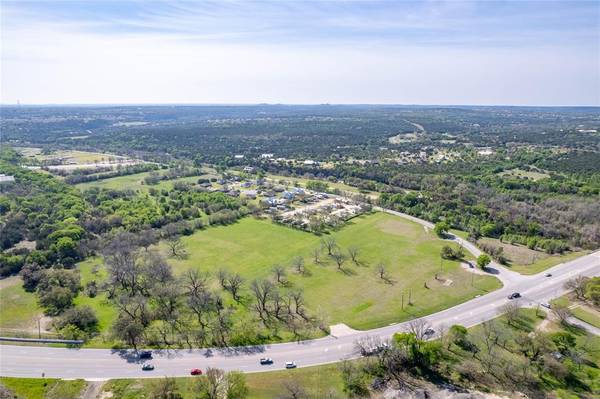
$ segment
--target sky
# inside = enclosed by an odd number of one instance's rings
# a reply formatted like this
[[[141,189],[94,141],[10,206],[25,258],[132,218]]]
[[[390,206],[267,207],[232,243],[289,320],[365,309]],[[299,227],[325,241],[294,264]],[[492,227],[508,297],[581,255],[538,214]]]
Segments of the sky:
[[[521,105],[600,105],[600,0],[592,1],[285,1],[108,1],[0,1],[0,103],[7,104],[58,104],[283,103],[298,104],[331,103]]]

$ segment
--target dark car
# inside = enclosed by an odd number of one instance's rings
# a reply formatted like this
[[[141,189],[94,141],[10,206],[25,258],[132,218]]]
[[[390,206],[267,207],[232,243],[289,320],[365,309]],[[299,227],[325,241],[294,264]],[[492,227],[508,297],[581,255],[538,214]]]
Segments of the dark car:
[[[202,375],[202,371],[199,369],[195,368],[190,371],[190,374],[195,376],[198,375]]]
[[[139,354],[139,358],[142,359],[152,359],[152,352],[150,351],[141,351]]]
[[[551,273],[547,273],[546,272],[545,277],[552,277],[552,274]]]
[[[142,370],[146,371],[150,371],[155,369],[154,365],[149,363],[145,363],[144,365],[143,363]]]
[[[273,364],[273,359],[271,358],[261,358],[260,360],[260,364],[263,365],[268,365]]]
[[[427,336],[433,335],[436,332],[433,329],[429,328],[424,331],[424,335]]]
[[[521,297],[520,293],[516,292],[508,296],[508,299],[516,299]]]

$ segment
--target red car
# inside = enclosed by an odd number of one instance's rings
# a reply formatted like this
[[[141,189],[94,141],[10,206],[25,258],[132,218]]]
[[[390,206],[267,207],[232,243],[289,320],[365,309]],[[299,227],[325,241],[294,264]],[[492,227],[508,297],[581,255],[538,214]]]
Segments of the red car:
[[[202,375],[202,371],[199,369],[192,369],[190,373],[192,375]]]

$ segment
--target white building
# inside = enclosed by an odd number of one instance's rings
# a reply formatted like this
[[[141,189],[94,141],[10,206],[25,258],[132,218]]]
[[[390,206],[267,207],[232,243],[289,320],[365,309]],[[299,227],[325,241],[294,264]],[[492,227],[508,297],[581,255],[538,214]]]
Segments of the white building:
[[[5,174],[0,174],[0,184],[8,184],[16,182],[14,176],[10,176]]]

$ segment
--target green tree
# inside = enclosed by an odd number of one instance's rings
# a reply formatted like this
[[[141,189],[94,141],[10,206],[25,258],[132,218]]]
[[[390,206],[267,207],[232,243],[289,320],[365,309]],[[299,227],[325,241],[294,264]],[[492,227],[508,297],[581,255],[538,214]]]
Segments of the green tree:
[[[433,230],[438,237],[445,237],[450,228],[450,226],[448,222],[444,221],[441,221],[436,223]]]
[[[584,297],[595,305],[600,307],[600,277],[592,277],[586,282],[585,291]]]
[[[454,257],[454,253],[453,249],[449,246],[448,245],[444,245],[441,250],[441,257],[444,259],[453,259]]]
[[[485,269],[491,262],[491,258],[486,254],[482,254],[478,256],[477,261],[477,266],[482,269]]]

